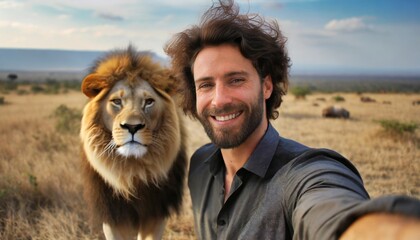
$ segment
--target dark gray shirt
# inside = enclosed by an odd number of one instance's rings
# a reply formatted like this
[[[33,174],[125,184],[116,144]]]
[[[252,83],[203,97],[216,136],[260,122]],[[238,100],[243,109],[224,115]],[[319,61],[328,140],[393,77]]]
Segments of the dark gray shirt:
[[[361,177],[353,165],[338,153],[324,149],[312,149],[296,142],[281,137],[270,124],[268,130],[246,163],[234,176],[230,192],[224,203],[224,185],[225,167],[220,149],[212,144],[208,144],[202,147],[194,153],[191,159],[188,184],[191,194],[196,232],[199,239],[279,239],[337,239],[344,230],[359,216],[368,212],[382,211],[393,212],[406,212],[411,215],[420,216],[420,203],[414,199],[403,197],[387,197],[367,201],[369,196],[364,187]]]

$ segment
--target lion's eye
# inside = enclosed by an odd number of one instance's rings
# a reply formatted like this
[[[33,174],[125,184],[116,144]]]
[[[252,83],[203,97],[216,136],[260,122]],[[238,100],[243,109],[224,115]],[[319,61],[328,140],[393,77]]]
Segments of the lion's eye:
[[[120,99],[114,99],[110,100],[112,103],[118,106],[121,106],[122,104],[122,100]]]
[[[145,100],[145,107],[149,107],[153,105],[155,101],[155,100],[151,98],[149,98]]]

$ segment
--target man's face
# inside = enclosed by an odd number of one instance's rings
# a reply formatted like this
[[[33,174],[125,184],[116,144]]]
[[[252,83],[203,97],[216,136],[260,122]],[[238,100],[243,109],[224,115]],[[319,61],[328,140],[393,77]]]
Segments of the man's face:
[[[262,85],[259,75],[249,59],[244,58],[237,47],[231,45],[207,46],[199,52],[196,58],[193,66],[193,70],[196,89],[198,118],[212,142],[222,148],[233,148],[238,146],[244,142],[254,131],[258,127],[265,116],[265,101],[271,94],[271,78],[266,78]]]

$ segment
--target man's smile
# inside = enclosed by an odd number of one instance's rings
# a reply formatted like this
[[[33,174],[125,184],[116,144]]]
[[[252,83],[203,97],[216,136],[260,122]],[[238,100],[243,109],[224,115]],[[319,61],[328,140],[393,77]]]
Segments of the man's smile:
[[[211,116],[216,120],[222,122],[228,121],[236,118],[241,115],[242,112],[236,112],[238,113],[233,113],[225,115],[221,115]]]

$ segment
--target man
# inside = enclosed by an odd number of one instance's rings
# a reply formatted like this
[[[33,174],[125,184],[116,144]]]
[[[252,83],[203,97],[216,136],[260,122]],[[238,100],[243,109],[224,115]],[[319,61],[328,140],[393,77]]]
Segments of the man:
[[[420,223],[415,217],[420,217],[420,201],[403,196],[381,198],[370,200],[359,174],[350,162],[331,150],[309,148],[299,143],[280,137],[268,120],[278,118],[278,108],[287,89],[289,60],[285,47],[285,39],[275,22],[268,22],[256,15],[241,15],[233,1],[221,2],[204,13],[200,26],[194,26],[176,35],[167,46],[165,50],[171,58],[174,71],[182,81],[181,92],[183,110],[200,121],[212,142],[198,149],[191,158],[188,184],[191,194],[196,232],[199,239],[335,239],[343,235],[350,239],[362,231],[363,237],[374,228],[365,229],[366,223],[370,227],[375,226],[371,222],[391,223],[384,234],[389,237],[390,230],[400,237],[402,232],[408,237],[418,236]],[[408,216],[393,215],[389,213],[399,213]],[[374,230],[374,234],[382,232]]]

